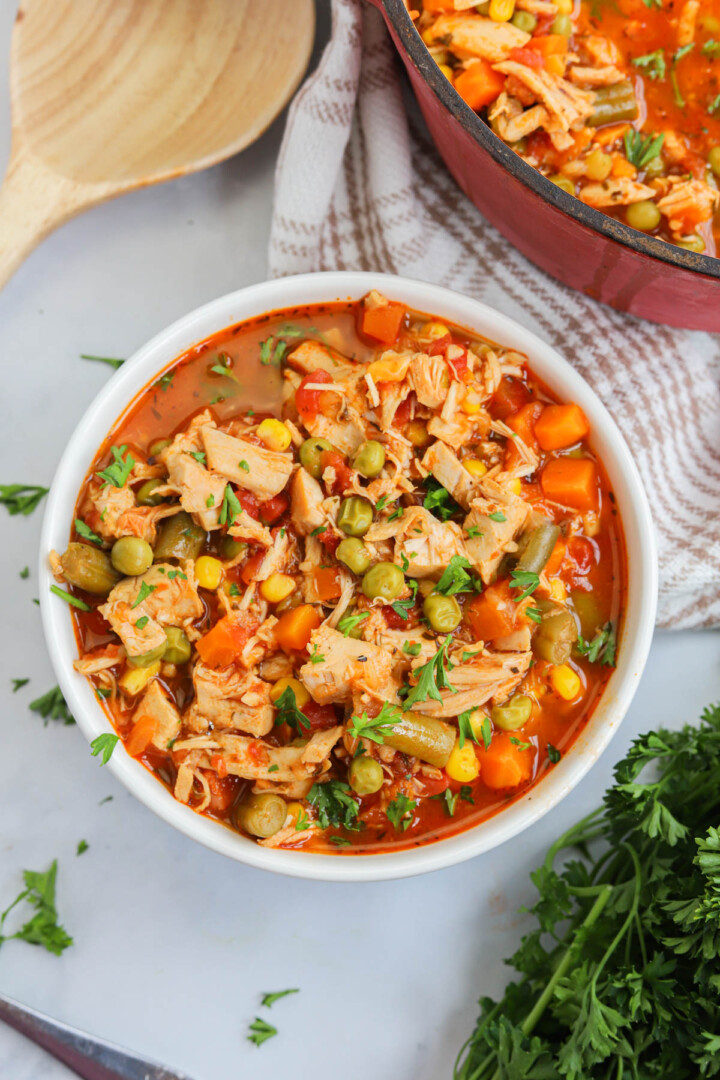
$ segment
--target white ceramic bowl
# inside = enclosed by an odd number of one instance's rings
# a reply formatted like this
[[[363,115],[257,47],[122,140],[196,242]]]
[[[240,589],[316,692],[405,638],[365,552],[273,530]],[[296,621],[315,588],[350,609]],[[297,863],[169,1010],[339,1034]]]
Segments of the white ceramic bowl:
[[[48,591],[52,581],[47,561],[49,549],[64,550],[68,540],[76,497],[98,447],[135,396],[186,349],[212,334],[241,321],[272,310],[309,303],[360,298],[373,287],[413,308],[456,323],[527,354],[532,368],[561,399],[578,402],[592,423],[592,443],[605,465],[616,496],[625,531],[628,559],[628,596],[617,667],[593,715],[566,757],[523,797],[492,818],[450,838],[402,852],[372,855],[317,854],[267,849],[180,804],[142,765],[127,755],[119,743],[108,767],[135,796],[171,825],[215,851],[255,867],[304,878],[343,881],[366,881],[404,877],[444,868],[491,849],[530,826],[575,787],[608,744],[627,711],[646,662],[654,626],[657,577],[653,527],[647,500],[630,452],[606,409],[582,378],[553,349],[525,329],[481,303],[428,283],[379,274],[334,272],[299,276],[253,286],[220,298],[183,317],[140,349],[109,381],[81,419],[61,459],[51,489],[43,523],[39,576],[44,631],[58,682],[72,712],[88,741],[112,729],[88,681],[73,670],[76,644],[66,604]]]

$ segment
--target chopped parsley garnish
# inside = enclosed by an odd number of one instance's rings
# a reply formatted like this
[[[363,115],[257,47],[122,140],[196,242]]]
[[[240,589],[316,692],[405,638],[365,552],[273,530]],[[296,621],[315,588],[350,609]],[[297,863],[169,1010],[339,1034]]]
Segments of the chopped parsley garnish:
[[[673,55],[673,64],[677,64],[681,59],[692,51],[695,46],[695,42],[693,41],[679,48]]]
[[[525,611],[526,616],[536,623],[540,623],[542,620],[542,613],[540,609],[533,607],[527,607]]]
[[[418,803],[401,792],[387,805],[386,814],[396,831],[401,828],[404,831],[408,829],[412,823],[413,819],[413,813]]]
[[[389,496],[383,494],[380,498],[375,505],[375,511],[378,512],[382,511],[385,507],[389,500]]]
[[[299,992],[299,989],[289,989],[277,992],[264,993],[262,997],[261,1006],[270,1008],[276,1002],[289,995],[295,994]]]
[[[100,362],[112,367],[112,368],[116,370],[124,364],[125,360],[120,358],[106,357],[90,354],[80,354],[80,358],[90,361]]]
[[[28,707],[31,711],[40,715],[47,723],[49,719],[60,720],[67,726],[76,723],[59,688],[56,686],[30,703]]]
[[[250,472],[250,466],[246,460],[239,460],[238,467],[245,472],[248,473]]]
[[[140,585],[139,591],[135,600],[131,605],[131,609],[134,609],[138,606],[156,590],[157,586],[149,585],[143,580]],[[171,576],[168,572],[168,578]]]
[[[488,518],[494,522],[499,523],[505,522],[507,519],[505,514],[501,511],[495,511],[495,512],[488,514]]]
[[[422,649],[422,645],[420,641],[414,642],[405,641],[402,647],[402,651],[408,655],[413,656],[413,657],[419,655]]]
[[[206,465],[206,454],[203,452],[191,452],[189,456],[193,457],[199,464]]]
[[[57,861],[55,859],[46,873],[23,871],[23,878],[25,887],[0,916],[0,945],[7,940],[21,940],[34,945],[40,945],[53,954],[59,955],[72,944],[73,940],[59,923],[56,902]],[[35,909],[35,914],[13,934],[4,934],[5,921],[10,912],[24,901]]]
[[[716,42],[714,39],[710,39],[702,45],[702,53],[714,58],[720,57],[720,42]]]
[[[472,569],[472,564],[463,556],[453,555],[450,560],[435,588],[434,592],[449,596],[462,592],[473,591],[472,580],[466,569]]]
[[[187,575],[179,569],[167,571],[167,578],[170,582],[176,579],[187,580]],[[152,589],[156,588],[155,586],[151,586]]]
[[[549,760],[554,764],[558,763],[562,757],[561,751],[558,750],[555,746],[550,743],[546,744],[547,753]]]
[[[357,739],[365,738],[379,745],[383,744],[386,736],[390,735],[394,730],[396,723],[400,721],[400,716],[397,709],[386,701],[377,716],[370,718],[366,711],[359,715],[353,715],[348,723],[347,731],[350,736]]]
[[[259,1047],[266,1041],[278,1034],[277,1029],[261,1018],[256,1017],[254,1021],[249,1026],[250,1033],[246,1038]]]
[[[404,515],[404,510],[402,507],[398,507],[388,516],[387,521],[388,523],[400,518]]]
[[[88,540],[98,545],[102,545],[103,541],[101,537],[97,534],[80,518],[76,518],[74,522],[75,530],[78,535],[84,539]]]
[[[109,449],[113,461],[95,475],[104,481],[104,486],[110,485],[118,488],[122,488],[126,484],[136,461],[128,451],[124,458],[128,446],[123,445],[119,447],[113,446]]]
[[[321,525],[313,530],[309,535],[312,537],[316,537],[320,535],[326,531],[327,527],[326,525]]]
[[[521,594],[513,599],[517,604],[529,596],[536,590],[539,585],[539,574],[531,571],[522,571],[514,570],[511,577],[510,583],[510,587],[522,590]]]
[[[446,489],[430,475],[423,482],[426,493],[423,503],[424,508],[430,511],[437,518],[442,521],[447,521],[456,513],[461,512],[461,508]]]
[[[143,616],[135,622],[135,627],[139,629],[143,629],[149,621],[149,616]]]
[[[226,353],[220,353],[217,362],[210,367],[210,371],[221,376],[229,378],[236,382],[238,381],[235,375],[231,369],[233,361],[231,357]]]
[[[337,835],[333,835],[328,838],[329,842],[337,846],[350,846],[351,842],[348,838]]]
[[[307,796],[308,801],[316,810],[320,828],[341,827],[352,830],[359,828],[356,822],[359,807],[359,803],[352,795],[348,784],[338,780],[331,780],[320,783],[314,783]]]
[[[510,743],[516,746],[521,750],[525,750],[530,749],[532,744],[529,742],[525,742],[521,740],[515,736],[510,736]]]
[[[471,709],[459,714],[457,718],[458,724],[458,746],[462,749],[465,744],[466,739],[476,743],[478,742],[477,738],[474,731],[471,719],[474,709]]]
[[[665,78],[666,72],[666,64],[664,52],[661,48],[651,53],[635,58],[630,62],[636,67],[641,68],[648,77],[654,80],[661,80]]]
[[[602,665],[614,667],[616,654],[616,637],[612,622],[607,622],[595,635],[590,643],[579,635],[576,647],[579,655],[586,657],[592,663],[598,662]]]
[[[462,800],[474,805],[474,800],[472,792],[472,787],[468,785],[464,785],[460,787],[459,795]]]
[[[95,738],[90,744],[92,756],[101,756],[100,766],[106,765],[109,761],[119,740],[119,736],[115,734],[103,733]]]
[[[268,767],[267,771],[270,773],[274,772],[279,771],[279,765],[277,764],[273,764]]]
[[[403,706],[405,710],[410,709],[413,704],[421,703],[430,699],[442,701],[440,690],[445,688],[455,693],[455,689],[451,684],[447,675],[446,658],[447,647],[450,639],[447,638],[432,657],[424,664],[415,669],[414,674],[417,678],[416,686],[411,687]]]
[[[302,831],[307,830],[310,826],[310,821],[305,811],[301,808],[298,813],[297,819],[294,827],[295,831]]]
[[[319,653],[318,649],[318,645],[315,643],[312,648],[309,659],[312,664],[320,663],[325,661],[325,656]]]
[[[220,525],[232,526],[238,514],[242,513],[242,507],[231,486],[227,484],[224,492],[222,505],[219,518]]]
[[[444,790],[446,791],[434,796],[431,798],[444,802],[446,811],[449,816],[453,817],[455,813],[456,804],[460,793],[453,793],[449,787]]]
[[[282,338],[297,338],[305,336],[306,331],[289,323],[287,326],[281,327],[276,335],[272,335],[260,343],[260,364],[278,366],[282,363],[289,345]]]
[[[75,607],[83,611],[89,612],[91,608],[86,602],[79,598],[72,595],[58,586],[56,585],[51,585],[49,590],[70,605]]]
[[[213,494],[210,494],[206,500],[206,508],[212,508],[215,503],[215,498]]]
[[[0,505],[4,505],[11,517],[20,514],[26,516],[30,515],[37,507],[49,490],[48,488],[33,485],[17,484],[4,485],[0,484]]]
[[[83,839],[78,842],[76,853],[77,857],[78,856],[84,853],[89,849],[89,845],[86,840]]]
[[[369,617],[369,612],[365,611],[360,613],[347,615],[339,621],[337,629],[347,638],[354,629],[365,619]]]
[[[296,696],[292,687],[288,685],[274,703],[276,711],[275,725],[287,724],[292,728],[300,732],[304,729],[309,730],[311,725],[308,719],[297,706]]]
[[[628,162],[641,169],[660,154],[665,138],[664,133],[643,137],[641,133],[629,127],[625,132],[623,137],[626,155]]]
[[[710,105],[707,110],[709,114],[714,115],[720,110],[720,94],[718,94]]]
[[[466,536],[469,538],[482,538],[484,534],[480,530],[478,526],[470,526],[466,531]]]
[[[229,587],[228,594],[233,597],[236,597],[240,595],[240,590],[236,582],[232,582]]]
[[[104,700],[110,697],[112,693],[111,689],[103,687],[98,687],[95,691],[97,696],[99,700]]]
[[[175,372],[174,370],[167,372],[158,379],[153,385],[165,392],[172,384],[174,378]]]
[[[15,678],[11,680],[13,688],[13,693],[16,693],[20,689],[29,683],[29,678]]]

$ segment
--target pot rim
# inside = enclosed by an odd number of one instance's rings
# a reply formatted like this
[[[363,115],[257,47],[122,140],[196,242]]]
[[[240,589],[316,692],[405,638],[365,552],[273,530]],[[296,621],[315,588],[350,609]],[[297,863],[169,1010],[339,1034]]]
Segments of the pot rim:
[[[512,175],[547,203],[611,241],[619,243],[637,253],[693,273],[720,279],[720,258],[686,250],[656,237],[644,234],[617,220],[586,205],[560,188],[527,163],[496,135],[464,101],[439,69],[417,31],[403,0],[370,0],[382,10],[395,30],[410,61],[442,105],[472,138]]]

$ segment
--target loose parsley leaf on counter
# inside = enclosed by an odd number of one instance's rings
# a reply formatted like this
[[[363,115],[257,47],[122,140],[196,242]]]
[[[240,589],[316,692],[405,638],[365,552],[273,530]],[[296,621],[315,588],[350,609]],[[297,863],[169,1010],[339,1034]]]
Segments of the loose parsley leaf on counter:
[[[30,575],[30,571],[28,566],[26,566],[19,572],[19,577],[24,580],[28,579]]]
[[[0,946],[4,941],[13,939],[22,940],[30,944],[40,945],[53,954],[59,955],[68,947],[73,944],[73,940],[59,923],[56,907],[56,891],[57,863],[55,859],[47,872],[24,871],[23,876],[25,887],[10,905],[0,916]],[[6,919],[10,912],[22,902],[26,902],[36,909],[36,913],[13,934],[3,934]]]
[[[135,460],[129,452],[125,456],[127,449],[127,444],[119,447],[111,446],[110,451],[113,461],[102,470],[97,472],[97,476],[104,481],[104,486],[110,485],[121,489],[126,483],[135,464]]]
[[[616,637],[612,622],[608,622],[598,631],[590,643],[579,635],[576,647],[579,655],[584,656],[592,663],[599,662],[603,665],[615,667]]]
[[[272,992],[263,994],[261,1002],[261,1005],[269,1008],[277,1001],[289,995],[298,993],[300,989],[289,989],[278,992]]]
[[[119,740],[119,736],[114,734],[104,733],[95,738],[90,744],[92,756],[96,756],[101,755],[101,766],[106,765],[109,761]]]
[[[29,683],[29,678],[12,678],[11,681],[13,688],[13,693],[16,693],[20,689]]]
[[[11,517],[20,514],[26,516],[30,515],[37,507],[49,490],[45,487],[21,484],[14,484],[4,485],[0,484],[0,505],[4,505]]]
[[[89,849],[89,845],[86,840],[83,839],[78,842],[76,853],[77,857],[82,854]]]
[[[401,792],[387,805],[386,814],[396,831],[401,828],[404,831],[408,829],[412,823],[413,817],[413,812],[417,805],[417,801],[410,798]]]
[[[262,1019],[256,1017],[252,1024],[249,1025],[249,1031],[252,1033],[247,1036],[247,1039],[259,1047],[266,1041],[274,1036],[278,1033],[277,1029]]]
[[[80,354],[80,358],[90,361],[94,361],[103,363],[112,367],[116,370],[124,364],[125,360],[120,358],[106,357],[90,354]]]
[[[309,803],[316,809],[318,816],[318,825],[323,829],[330,827],[342,827],[353,830],[358,828],[356,821],[360,803],[349,794],[351,790],[348,784],[337,780],[331,780],[320,783],[314,783],[307,797]]]
[[[75,720],[70,712],[59,687],[56,686],[30,703],[28,708],[42,717],[47,724],[49,719],[62,721],[66,725],[74,724]]]

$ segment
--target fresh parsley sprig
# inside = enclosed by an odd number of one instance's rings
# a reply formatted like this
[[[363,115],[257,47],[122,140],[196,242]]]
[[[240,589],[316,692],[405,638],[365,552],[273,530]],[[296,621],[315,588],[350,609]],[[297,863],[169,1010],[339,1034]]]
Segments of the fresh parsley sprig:
[[[576,648],[579,655],[585,657],[592,663],[598,662],[602,665],[614,667],[616,655],[616,635],[612,622],[607,622],[595,635],[592,640],[588,642],[580,635],[576,644]]]
[[[660,154],[665,138],[665,133],[655,135],[651,134],[645,137],[637,130],[630,128],[625,131],[623,138],[627,161],[639,169],[643,169]]]
[[[463,556],[453,555],[435,587],[434,591],[443,595],[450,596],[460,593],[473,591],[473,581],[467,570],[472,568],[472,563]]]
[[[403,793],[399,793],[388,805],[386,809],[386,815],[396,831],[401,830],[405,831],[413,824],[413,813],[417,805],[417,801],[410,798]]]
[[[59,687],[55,687],[28,704],[28,708],[42,717],[47,725],[49,720],[61,720],[66,726],[76,723],[70,711]]]
[[[350,830],[355,830],[359,827],[356,822],[359,806],[359,802],[353,796],[347,783],[336,780],[332,780],[319,783],[314,783],[307,797],[308,801],[316,810],[318,823],[321,829],[332,827],[343,827]]]
[[[310,722],[297,705],[296,696],[292,687],[288,685],[274,703],[276,708],[275,726],[286,724],[299,732],[310,729]]]
[[[413,704],[425,702],[430,699],[442,702],[441,690],[445,689],[456,692],[448,677],[448,670],[447,651],[450,639],[446,638],[434,654],[425,664],[418,667],[413,671],[417,679],[416,685],[412,686],[403,703],[403,707],[406,711],[411,708]]]
[[[395,726],[401,718],[397,708],[386,701],[377,715],[371,718],[365,711],[360,715],[353,715],[348,722],[347,734],[356,739],[365,738],[379,745],[383,744],[386,737],[394,731]]]
[[[514,570],[510,580],[510,587],[521,590],[521,594],[513,598],[516,603],[519,603],[532,594],[539,587],[539,574],[535,572]]]
[[[105,482],[102,486],[113,486],[121,489],[127,482],[135,464],[135,460],[127,450],[127,444],[119,447],[113,445],[110,449],[112,461],[102,470],[98,471],[96,475]]]
[[[59,922],[56,901],[57,862],[55,859],[46,873],[25,870],[23,874],[24,888],[0,916],[0,946],[5,941],[13,939],[41,946],[55,955],[59,955],[73,943],[73,939]],[[5,923],[8,916],[16,907],[25,902],[35,909],[35,914],[14,933],[4,934]]]

